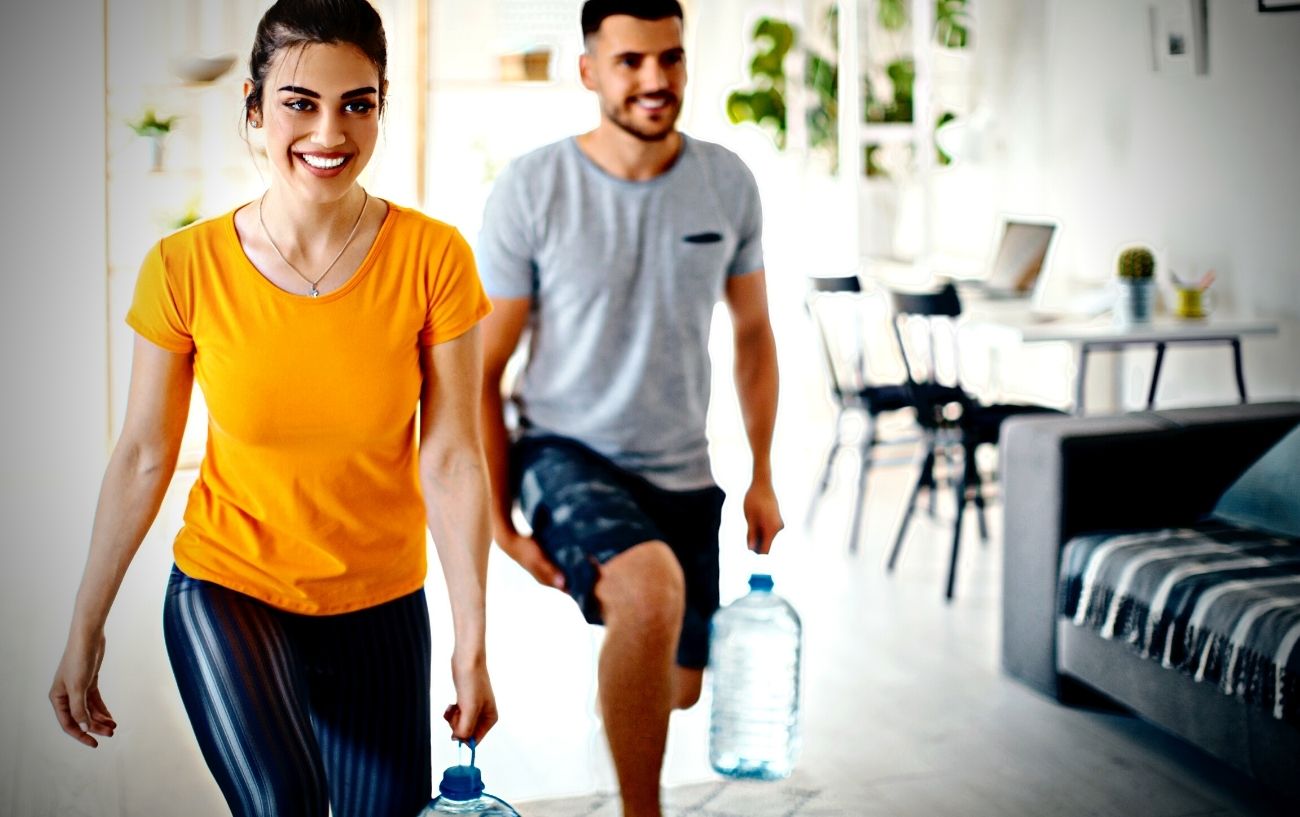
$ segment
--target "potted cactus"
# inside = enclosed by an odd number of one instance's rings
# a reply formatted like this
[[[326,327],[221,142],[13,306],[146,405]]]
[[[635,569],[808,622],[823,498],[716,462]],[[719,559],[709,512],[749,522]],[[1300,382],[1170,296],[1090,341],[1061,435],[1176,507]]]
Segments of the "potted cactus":
[[[1120,285],[1120,294],[1115,313],[1117,321],[1124,324],[1150,322],[1152,315],[1152,299],[1155,264],[1154,256],[1150,249],[1140,246],[1132,246],[1121,251],[1117,263],[1117,273]]]

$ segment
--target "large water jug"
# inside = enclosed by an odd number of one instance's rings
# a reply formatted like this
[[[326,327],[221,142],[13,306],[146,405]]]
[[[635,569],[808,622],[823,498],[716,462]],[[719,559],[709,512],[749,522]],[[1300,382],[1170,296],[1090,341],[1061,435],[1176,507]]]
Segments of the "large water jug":
[[[731,777],[773,780],[787,777],[792,771],[799,744],[799,706],[801,622],[793,606],[774,592],[771,575],[754,574],[749,579],[750,592],[714,614],[711,651],[712,699],[710,738],[710,763],[717,772]]]
[[[439,794],[420,813],[419,817],[434,817],[438,815],[478,815],[482,817],[521,817],[506,801],[485,792],[480,770],[474,764],[474,746],[471,740],[471,759],[469,765],[458,765],[447,768],[439,785]]]

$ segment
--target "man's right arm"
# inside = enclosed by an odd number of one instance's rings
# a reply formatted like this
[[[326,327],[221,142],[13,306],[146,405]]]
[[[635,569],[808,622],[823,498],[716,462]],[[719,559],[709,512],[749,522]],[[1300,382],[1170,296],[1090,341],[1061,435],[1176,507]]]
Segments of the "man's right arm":
[[[509,435],[505,424],[502,382],[506,367],[517,346],[528,321],[531,305],[531,297],[493,299],[494,310],[482,323],[484,343],[484,372],[481,401],[483,438],[492,495],[491,510],[493,537],[503,551],[528,571],[539,583],[564,590],[564,577],[531,537],[520,534],[514,525],[512,514],[514,498],[511,490],[509,474]]]

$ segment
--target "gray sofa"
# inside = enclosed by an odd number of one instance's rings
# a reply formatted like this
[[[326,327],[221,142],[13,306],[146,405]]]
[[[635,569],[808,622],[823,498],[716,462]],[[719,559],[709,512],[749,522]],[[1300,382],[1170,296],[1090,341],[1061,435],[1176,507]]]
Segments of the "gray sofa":
[[[1116,416],[1014,419],[1005,425],[1001,441],[1005,518],[1002,666],[1007,674],[1039,692],[1067,703],[1095,690],[1282,793],[1300,802],[1300,729],[1215,687],[1139,654],[1122,639],[1106,639],[1062,615],[1061,552],[1073,537],[1095,531],[1130,531],[1193,526],[1213,509],[1220,494],[1258,457],[1300,423],[1300,401],[1147,412]]]

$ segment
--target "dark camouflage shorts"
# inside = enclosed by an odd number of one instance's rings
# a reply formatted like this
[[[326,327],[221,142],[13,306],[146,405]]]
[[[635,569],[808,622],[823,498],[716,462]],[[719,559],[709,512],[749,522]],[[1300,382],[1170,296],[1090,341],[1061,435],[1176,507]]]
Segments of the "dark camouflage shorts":
[[[710,619],[719,606],[718,536],[724,492],[715,486],[689,491],[665,491],[579,443],[559,436],[526,437],[515,443],[512,460],[515,492],[536,540],[565,576],[567,589],[591,624],[604,623],[594,590],[598,565],[642,542],[657,540],[668,543],[683,568],[686,588],[686,607],[676,663],[687,668],[702,668],[708,664]]]

